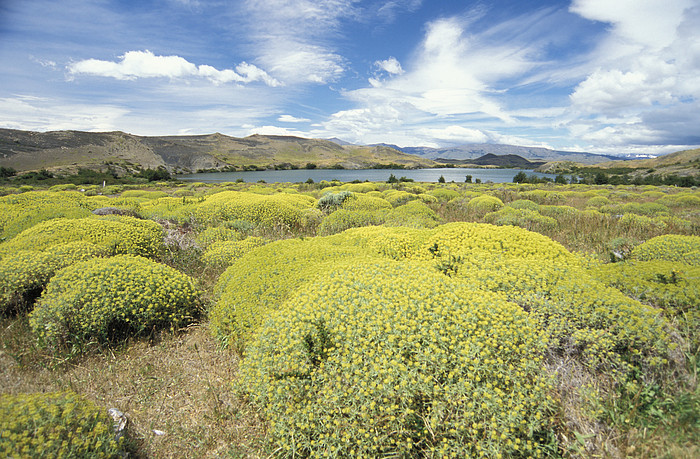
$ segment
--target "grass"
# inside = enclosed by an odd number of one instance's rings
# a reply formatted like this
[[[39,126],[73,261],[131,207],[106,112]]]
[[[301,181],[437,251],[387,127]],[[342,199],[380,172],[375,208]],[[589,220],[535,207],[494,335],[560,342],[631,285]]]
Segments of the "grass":
[[[0,389],[4,393],[27,393],[71,389],[84,395],[105,408],[117,408],[129,418],[128,431],[138,447],[137,457],[254,457],[265,453],[260,443],[265,433],[264,424],[246,402],[233,395],[230,382],[236,379],[239,357],[232,352],[219,349],[204,323],[175,333],[161,335],[155,342],[140,341],[125,344],[116,349],[106,349],[67,361],[53,358],[32,349],[25,318],[4,319],[0,333],[3,348],[0,354]]]

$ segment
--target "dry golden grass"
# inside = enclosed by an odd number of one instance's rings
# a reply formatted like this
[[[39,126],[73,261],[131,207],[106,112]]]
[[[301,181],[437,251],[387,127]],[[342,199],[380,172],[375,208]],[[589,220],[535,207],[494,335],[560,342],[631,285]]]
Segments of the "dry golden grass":
[[[135,457],[180,458],[222,457],[266,457],[261,445],[264,434],[264,425],[251,407],[233,395],[231,384],[236,378],[238,358],[234,353],[219,349],[205,325],[194,326],[180,333],[163,336],[157,343],[135,342],[114,350],[104,350],[64,364],[41,354],[28,342],[28,333],[22,319],[9,319],[4,321],[0,335],[3,345],[0,355],[0,393],[44,392],[65,389],[71,389],[86,396],[107,409],[113,407],[125,413],[129,420],[129,432],[136,444]],[[29,345],[31,350],[18,355],[19,348]]]

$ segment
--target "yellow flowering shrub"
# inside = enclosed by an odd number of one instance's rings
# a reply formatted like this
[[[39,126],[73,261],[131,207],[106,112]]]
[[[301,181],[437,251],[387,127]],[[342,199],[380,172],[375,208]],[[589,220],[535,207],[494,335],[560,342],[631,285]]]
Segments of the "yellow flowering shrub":
[[[620,290],[629,296],[651,305],[670,309],[672,314],[689,311],[700,312],[697,307],[700,303],[700,264],[694,266],[688,264],[671,261],[641,261],[631,260],[626,262],[605,264],[592,269],[591,273],[601,282]]]
[[[425,193],[418,194],[418,198],[424,203],[429,204],[439,203],[440,202],[438,198],[429,194]]]
[[[26,308],[38,297],[48,281],[58,270],[77,262],[86,260],[94,257],[107,255],[107,249],[84,241],[78,241],[54,246],[43,252],[21,250],[5,256],[0,259],[0,314]]]
[[[688,236],[667,234],[653,238],[634,248],[632,252],[632,258],[643,261],[662,260],[684,263],[696,266],[700,266],[700,258],[697,257],[700,250],[700,236]]]
[[[30,324],[42,344],[57,352],[71,345],[82,345],[91,341],[106,343],[149,333],[156,329],[181,327],[193,321],[200,311],[199,293],[192,279],[176,270],[167,266],[142,257],[127,255],[121,255],[111,258],[97,258],[69,266],[58,273],[51,279],[30,317]]]
[[[519,194],[522,199],[527,199],[535,202],[539,204],[547,204],[554,205],[561,204],[565,202],[566,198],[562,193],[555,191],[546,190],[538,189],[534,189],[536,190],[524,191]]]
[[[586,206],[599,208],[603,206],[609,205],[612,203],[611,202],[607,197],[603,196],[595,196],[593,197],[592,197],[586,201]]]
[[[356,211],[366,211],[386,209],[391,209],[392,205],[387,200],[380,197],[375,197],[362,194],[353,194],[342,202],[342,208],[347,210]]]
[[[438,225],[440,219],[437,214],[420,200],[414,200],[393,209],[388,215],[386,219],[386,225],[391,226],[405,226],[419,228],[432,228]]]
[[[384,198],[394,207],[400,206],[405,204],[410,201],[418,198],[415,194],[402,190],[389,189],[384,192]]]
[[[275,241],[246,254],[237,260],[220,276],[215,289],[218,299],[208,312],[213,332],[223,343],[228,343],[235,336],[248,336],[251,331],[255,330],[269,312],[278,309],[287,296],[303,283],[323,270],[336,265],[346,259],[363,255],[362,247],[339,243],[340,239],[316,237],[308,240],[294,239]]]
[[[73,219],[59,218],[43,222],[29,228],[0,246],[0,257],[21,250],[30,250],[41,251],[58,244],[76,241],[86,241],[109,249],[113,254],[121,254],[125,253],[151,257],[157,256],[163,249],[163,228],[155,222],[148,220],[142,220],[125,216],[108,216],[100,218],[81,218]]]
[[[692,207],[696,208],[700,207],[700,197],[695,195],[682,193],[672,195],[668,195],[658,199],[655,203],[661,204],[668,207]]]
[[[199,198],[185,197],[178,198],[174,197],[164,197],[157,199],[150,200],[140,204],[139,214],[146,218],[155,219],[162,219],[184,223],[194,220],[195,209],[200,202]],[[188,191],[186,190],[176,190],[179,191]]]
[[[239,241],[221,241],[215,242],[208,246],[202,256],[202,261],[208,265],[221,266],[228,266],[247,253],[258,247],[268,244],[268,240],[258,237],[249,237]]]
[[[57,218],[83,218],[91,215],[91,211],[99,206],[93,205],[89,199],[77,192],[59,192],[34,191],[25,193],[5,196],[0,197],[0,239],[10,239],[24,230],[40,222]]]
[[[248,192],[228,191],[223,191],[207,197],[205,201],[198,205],[195,213],[198,220],[206,222],[241,220],[246,220],[259,226],[268,228],[279,227],[290,229],[298,229],[303,228],[307,225],[308,212],[316,203],[315,199],[307,195],[281,193],[270,195],[262,195]]]
[[[208,227],[198,234],[195,240],[199,246],[205,248],[217,242],[230,241],[238,241],[242,239],[241,233],[231,228],[229,228],[221,224],[220,226]]]
[[[518,226],[529,230],[538,231],[554,231],[558,226],[558,222],[554,218],[543,215],[536,211],[525,208],[518,208],[506,206],[495,212],[491,212],[486,214],[482,220],[486,223],[490,223],[496,225],[507,225]]]
[[[513,201],[506,204],[506,207],[511,207],[517,209],[536,211],[540,210],[539,209],[540,205],[531,200],[523,199],[518,199]]]
[[[323,273],[287,300],[283,308],[269,316],[251,341],[241,368],[240,384],[261,407],[269,420],[269,439],[283,456],[382,457],[458,457],[543,456],[544,444],[549,441],[552,384],[541,368],[546,339],[530,322],[527,313],[498,294],[471,289],[421,263],[383,261],[375,264],[357,263]]]
[[[370,182],[366,182],[364,183],[347,183],[337,188],[341,190],[346,190],[355,193],[366,193],[378,190],[377,184]]]
[[[121,198],[140,198],[146,200],[151,200],[165,197],[169,196],[166,192],[162,191],[152,190],[127,190],[121,193]]]
[[[430,190],[427,194],[434,196],[440,201],[446,202],[456,198],[462,197],[458,191],[445,188],[435,188],[437,189]]]
[[[485,215],[487,213],[496,211],[504,205],[502,201],[498,198],[493,196],[487,195],[482,195],[474,198],[470,200],[467,204],[467,208],[469,212],[476,215],[481,216]]]
[[[385,209],[381,210],[349,210],[342,208],[323,218],[318,228],[318,234],[323,235],[329,235],[334,234],[353,228],[376,225],[381,225],[386,221],[389,211]]]
[[[71,391],[58,392],[10,395],[0,393],[0,456],[7,458],[78,458],[82,459],[105,458],[117,459],[127,456],[124,436],[116,440],[112,425],[112,420],[107,412],[85,398]]]

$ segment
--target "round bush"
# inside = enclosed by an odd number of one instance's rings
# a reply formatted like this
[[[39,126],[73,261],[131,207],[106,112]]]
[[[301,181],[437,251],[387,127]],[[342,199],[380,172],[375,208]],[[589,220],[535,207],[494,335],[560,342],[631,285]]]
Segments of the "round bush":
[[[672,261],[687,263],[694,261],[694,257],[687,257],[693,252],[700,251],[700,236],[669,235],[671,234],[653,238],[638,246],[632,252],[632,258],[643,261],[661,260]]]
[[[498,294],[469,289],[427,266],[387,261],[370,265],[356,265],[324,275],[305,285],[278,313],[273,313],[252,340],[241,370],[241,382],[269,419],[269,438],[286,456],[383,457],[454,457],[539,455],[549,427],[549,413],[553,403],[548,394],[552,389],[541,365],[545,339],[529,322],[527,313]]]
[[[268,240],[258,237],[249,237],[241,241],[222,241],[216,242],[210,245],[203,254],[202,259],[206,264],[217,266],[228,266],[247,253],[258,247],[268,244]]]
[[[218,221],[245,220],[266,228],[283,227],[291,229],[296,229],[305,227],[307,223],[307,211],[316,204],[316,200],[306,195],[282,193],[270,195],[262,195],[248,192],[224,191],[210,196],[196,208],[196,217],[203,222]]]
[[[0,197],[0,240],[4,238],[9,239],[38,223],[57,218],[83,218],[91,215],[91,210],[99,206],[91,203],[89,199],[77,192],[55,192],[37,191]]]
[[[467,204],[467,208],[470,213],[476,214],[482,216],[487,213],[496,211],[502,207],[503,207],[503,202],[498,198],[493,196],[487,195],[481,195],[470,200]]]
[[[61,271],[51,279],[30,317],[31,326],[43,344],[55,350],[60,350],[71,344],[81,345],[91,341],[106,343],[149,333],[156,329],[181,327],[193,321],[199,313],[200,307],[197,290],[192,279],[172,268],[141,257],[123,255],[105,259],[98,258],[75,264]]]
[[[0,314],[26,308],[38,297],[51,277],[60,269],[75,263],[99,256],[107,255],[107,249],[84,241],[77,241],[71,243],[53,246],[44,252],[26,251],[19,251],[4,257],[0,260]]]
[[[35,458],[109,458],[118,459],[126,456],[124,437],[116,441],[110,416],[103,410],[87,399],[70,391],[60,392],[12,395],[6,394],[0,395],[0,456],[10,458],[30,457]]]
[[[318,234],[323,235],[329,235],[338,233],[346,230],[352,228],[383,224],[386,220],[388,213],[386,210],[354,210],[340,209],[323,218],[318,228]]]
[[[509,225],[518,226],[529,230],[540,231],[552,231],[557,229],[559,223],[554,218],[541,215],[539,212],[525,208],[515,208],[507,206],[495,212],[488,213],[484,217],[484,222],[499,225]]]
[[[0,255],[5,255],[20,250],[44,250],[54,245],[76,241],[84,241],[108,248],[113,254],[132,254],[150,257],[154,257],[161,253],[163,246],[163,229],[158,223],[148,220],[142,220],[131,217],[121,216],[111,216],[102,218],[54,219],[40,223],[24,231],[9,241],[0,246]]]

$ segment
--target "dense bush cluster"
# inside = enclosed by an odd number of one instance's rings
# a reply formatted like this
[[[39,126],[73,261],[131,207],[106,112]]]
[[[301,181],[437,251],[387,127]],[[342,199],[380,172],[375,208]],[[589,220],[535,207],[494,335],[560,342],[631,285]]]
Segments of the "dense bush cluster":
[[[88,242],[77,241],[69,243],[52,246],[45,251],[35,251],[21,250],[5,256],[0,259],[0,314],[29,308],[34,299],[38,297],[51,277],[59,270],[74,263],[87,260],[95,257],[107,255],[107,249]]]
[[[104,458],[118,459],[126,455],[124,436],[117,440],[112,425],[112,420],[105,411],[86,399],[70,391],[62,392],[12,395],[0,393],[0,456],[10,458],[27,458],[60,457],[81,459]]]
[[[552,408],[551,387],[539,364],[544,348],[543,336],[531,325],[525,311],[496,294],[470,289],[422,264],[384,262],[368,265],[361,263],[323,274],[287,301],[283,309],[266,320],[249,347],[240,382],[264,408],[271,424],[270,436],[286,455],[397,457],[452,456],[541,455],[547,441],[549,415]]]
[[[30,317],[30,324],[42,343],[53,350],[61,350],[73,345],[81,346],[89,342],[108,343],[134,336],[144,335],[163,328],[179,328],[193,321],[200,314],[199,294],[192,279],[172,268],[145,258],[128,255],[121,255],[110,258],[98,258],[75,264],[61,271],[51,279]]]
[[[297,230],[303,228],[307,223],[308,216],[306,211],[310,209],[316,204],[316,200],[306,195],[281,193],[268,196],[250,193],[233,191],[226,191],[210,196],[196,208],[195,214],[198,219],[205,222],[244,220],[266,228],[283,228],[291,230]]]
[[[136,219],[132,217],[123,217],[110,216],[101,218],[83,218],[73,219],[59,218],[39,223],[25,230],[0,246],[0,255],[5,255],[21,250],[45,250],[53,245],[77,241],[84,241],[107,248],[114,254],[131,254],[152,257],[156,256],[163,250],[163,230],[161,226],[153,221]]]

